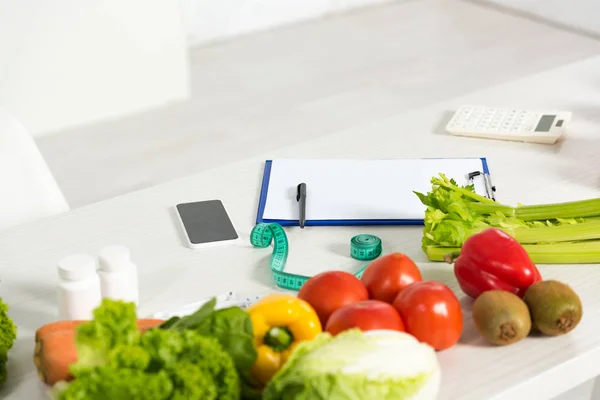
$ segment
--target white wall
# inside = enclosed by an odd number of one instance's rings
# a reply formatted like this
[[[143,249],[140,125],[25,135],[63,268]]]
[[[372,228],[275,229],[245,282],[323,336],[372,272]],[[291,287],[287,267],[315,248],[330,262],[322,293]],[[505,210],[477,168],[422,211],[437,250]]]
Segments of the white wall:
[[[319,17],[338,12],[365,6],[386,3],[395,0],[180,0],[183,11],[185,27],[191,45],[200,45],[270,28],[296,22]]]
[[[188,98],[190,94],[188,57],[189,47],[208,43],[359,7],[389,2],[393,0],[101,0],[1,0],[0,5],[0,104],[14,114],[33,136],[41,136],[88,124],[124,117]]]
[[[0,5],[0,104],[12,112],[33,136],[40,136],[81,125],[124,116],[188,98],[189,94],[188,46],[178,2],[170,0],[1,0]]]

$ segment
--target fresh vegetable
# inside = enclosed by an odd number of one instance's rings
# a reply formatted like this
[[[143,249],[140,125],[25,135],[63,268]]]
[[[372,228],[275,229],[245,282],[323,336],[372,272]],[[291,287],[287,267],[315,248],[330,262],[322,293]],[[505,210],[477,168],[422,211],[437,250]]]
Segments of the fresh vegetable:
[[[176,316],[171,318],[160,325],[160,329],[175,329],[179,330],[190,329],[196,329],[214,312],[217,301],[216,298],[212,298],[201,306],[197,311],[189,315],[182,317]]]
[[[363,283],[356,277],[348,272],[340,271],[328,271],[315,275],[303,284],[298,293],[297,297],[309,303],[316,312],[319,317],[322,327],[326,326],[327,321],[330,315],[336,310],[346,305],[369,299],[369,294]]]
[[[269,383],[263,394],[263,400],[351,400],[366,399],[389,400],[405,399],[418,400],[433,400],[438,396],[441,380],[441,370],[434,349],[405,333],[394,331],[370,331],[364,333],[357,329],[346,331],[334,337],[327,333],[322,333],[313,340],[302,343],[284,366]]]
[[[82,320],[63,320],[49,323],[46,324],[37,329],[35,333],[35,339],[36,343],[44,336],[57,332],[70,331],[74,334],[77,327],[90,321]],[[164,323],[164,320],[160,319],[143,318],[137,320],[137,326],[142,331],[152,328]]]
[[[347,305],[335,311],[330,317],[326,327],[326,331],[333,335],[336,335],[343,331],[354,328],[358,328],[363,331],[378,330],[387,330],[404,331],[404,325],[396,309],[389,304],[378,300],[368,300]]]
[[[476,329],[483,338],[491,343],[498,345],[507,345],[518,342],[524,338],[530,333],[531,327],[531,319],[528,307],[520,297],[510,292],[502,290],[490,290],[480,295],[475,301],[472,308],[473,321]]]
[[[454,293],[444,284],[434,281],[420,281],[407,287],[399,293],[393,304],[398,311],[404,323],[406,332],[414,336],[420,341],[428,344],[437,350],[443,350],[454,346],[458,341],[462,333],[463,325],[463,315],[459,301]]]
[[[52,332],[47,334],[42,337],[35,343],[34,360],[38,375],[43,382],[49,385],[53,385],[60,381],[68,381],[73,379],[69,369],[70,365],[77,361],[77,352],[75,346],[75,341],[76,331],[72,329]]]
[[[204,336],[192,329],[172,330],[153,328],[142,333],[138,328],[135,304],[106,299],[94,312],[94,319],[77,327],[76,339],[77,361],[69,367],[75,379],[67,384],[56,385],[53,394],[57,400],[98,399],[164,400],[171,399],[235,400],[240,398],[240,380],[232,359],[215,338]]]
[[[191,315],[181,317],[174,317],[161,324],[160,329],[167,330],[181,330],[192,329],[204,335],[215,337],[232,358],[241,381],[241,398],[245,400],[260,400],[260,384],[251,376],[251,369],[257,359],[258,354],[254,344],[254,338],[251,320],[249,314],[238,307],[231,307],[215,310],[217,302],[216,298],[212,298]]]
[[[503,231],[494,228],[490,228],[472,236],[464,244],[460,254],[454,262],[454,273],[463,292],[472,298],[476,298],[483,292],[496,289],[508,291],[522,297],[529,286],[542,279],[540,272],[531,260],[524,248],[514,239]]]
[[[475,193],[473,185],[460,186],[454,181],[442,174],[431,179],[432,189],[427,195],[415,192],[419,199],[427,208],[425,214],[425,224],[422,245],[423,250],[431,261],[443,261],[446,254],[459,251],[469,237],[491,227],[503,230],[522,244],[534,263],[558,263],[562,264],[579,263],[600,263],[600,232],[600,198],[564,203],[512,207],[501,204]]]
[[[106,367],[93,370],[89,374],[70,383],[58,382],[50,391],[50,398],[57,399],[73,400],[78,399],[92,400],[115,399],[131,399],[158,400],[169,399],[173,392],[172,378],[166,373],[162,371],[152,374],[146,373],[137,369],[121,368],[117,374],[113,368]],[[186,379],[194,378],[189,371],[184,370],[175,372],[179,375],[187,374]],[[195,398],[200,399],[197,395]]]
[[[215,310],[216,298],[213,298],[202,306],[198,311],[186,317],[173,319],[162,324],[160,329],[173,330],[181,330],[192,329],[205,336],[210,336],[216,338],[224,349],[232,358],[238,372],[246,383],[250,384],[250,371],[257,358],[257,351],[254,345],[254,335],[250,315],[239,307],[231,307]]]
[[[383,301],[391,304],[394,300],[399,292],[407,286],[422,279],[420,271],[416,264],[407,256],[401,253],[392,253],[378,258],[371,262],[364,271],[361,278],[369,293],[371,299]]]
[[[531,314],[533,326],[538,331],[550,336],[554,336],[563,335],[573,330],[578,325],[582,318],[583,312],[581,300],[575,291],[567,284],[554,280],[548,280],[533,284],[527,291],[524,297],[525,302],[529,308]]]
[[[45,325],[36,330],[35,338],[34,361],[40,379],[45,383],[49,385],[53,385],[57,382],[62,381],[70,381],[74,377],[70,374],[69,367],[72,363],[77,362],[77,353],[75,343],[77,328],[89,321],[57,321]],[[138,319],[136,324],[139,330],[143,332],[164,322],[158,319]]]
[[[6,365],[8,361],[8,352],[13,347],[17,334],[17,327],[14,322],[8,314],[9,308],[7,304],[3,302],[2,298],[0,298],[0,387],[2,387],[7,378],[7,370]]]
[[[303,300],[294,296],[285,294],[273,294],[263,298],[249,307],[247,311],[251,318],[254,335],[255,344],[258,356],[251,370],[252,376],[260,385],[266,385],[272,377],[285,363],[296,347],[304,341],[312,340],[323,330],[318,316],[310,304]]]

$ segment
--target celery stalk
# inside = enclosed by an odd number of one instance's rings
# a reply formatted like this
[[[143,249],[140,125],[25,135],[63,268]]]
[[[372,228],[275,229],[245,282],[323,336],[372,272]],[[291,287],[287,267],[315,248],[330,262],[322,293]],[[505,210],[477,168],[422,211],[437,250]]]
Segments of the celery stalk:
[[[484,215],[499,212],[509,217],[515,217],[525,221],[545,220],[577,218],[597,217],[600,216],[600,198],[591,199],[578,201],[536,205],[526,205],[515,207],[508,206],[497,203],[470,203],[469,206],[475,211]]]
[[[595,264],[600,263],[600,240],[565,243],[539,244],[527,244],[523,246],[534,263],[539,264]],[[426,253],[429,260],[437,262],[445,261],[445,257],[447,254],[460,252],[460,248],[450,247],[426,246]]]
[[[446,255],[453,253],[459,253],[461,249],[457,247],[450,247],[430,246],[425,247],[425,252],[429,260],[435,262],[441,262],[446,261]]]
[[[600,198],[570,202],[539,205],[528,205],[520,206],[515,209],[515,216],[520,219],[525,221],[555,219],[562,218],[566,219],[571,218],[583,218],[600,216]]]
[[[523,245],[526,250],[534,263],[539,264],[593,264],[600,263],[600,240],[573,243],[543,244],[529,245]]]
[[[561,225],[557,226],[524,228],[504,229],[518,241],[523,244],[554,242],[569,242],[596,239],[600,239],[600,221],[593,221],[576,224]]]
[[[577,242],[600,239],[600,198],[560,203],[536,205],[520,205],[516,207],[500,204],[475,193],[473,185],[461,186],[441,173],[438,177],[431,178],[432,190],[426,194],[414,192],[426,207],[422,245],[425,252],[428,246],[460,248],[469,237],[489,228],[501,229],[513,237],[523,245],[542,245],[569,242]],[[548,260],[546,249],[541,253],[535,253],[539,260]],[[568,255],[563,259],[568,259],[576,255]],[[436,256],[440,261],[444,256]],[[596,256],[592,254],[592,260]]]

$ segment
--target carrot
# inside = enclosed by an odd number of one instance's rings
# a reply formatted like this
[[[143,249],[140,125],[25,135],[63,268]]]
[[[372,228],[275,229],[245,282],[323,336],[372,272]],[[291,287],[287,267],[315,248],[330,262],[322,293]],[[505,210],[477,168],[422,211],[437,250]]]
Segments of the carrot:
[[[75,328],[85,322],[87,322],[83,320],[65,320],[63,321],[51,322],[37,329],[35,333],[35,341],[36,343],[45,335],[61,331],[70,330],[75,331]]]
[[[61,331],[57,331],[44,336],[35,344],[34,361],[39,376],[42,381],[48,385],[52,385],[61,380],[68,381],[73,379],[69,371],[69,365],[77,361],[77,354],[75,346],[75,330],[71,329]]]
[[[35,338],[34,361],[41,381],[49,385],[53,385],[60,380],[67,381],[72,380],[69,369],[69,365],[77,361],[77,353],[75,344],[76,332],[76,327],[86,322],[77,320],[78,321],[59,321],[47,324],[39,328],[36,332]],[[138,319],[137,324],[141,332],[157,326],[164,322],[164,320],[158,319]]]

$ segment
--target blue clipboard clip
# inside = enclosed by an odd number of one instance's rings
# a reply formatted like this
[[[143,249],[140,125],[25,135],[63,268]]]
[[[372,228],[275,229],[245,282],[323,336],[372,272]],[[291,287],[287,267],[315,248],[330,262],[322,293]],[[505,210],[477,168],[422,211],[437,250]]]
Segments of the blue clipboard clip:
[[[488,198],[494,200],[492,201],[496,201],[494,193],[496,192],[496,187],[492,185],[491,178],[491,176],[487,173],[486,173],[479,171],[475,171],[468,174],[468,178],[472,184],[474,182],[474,178],[478,176],[482,176],[484,180],[485,187],[486,193]]]

